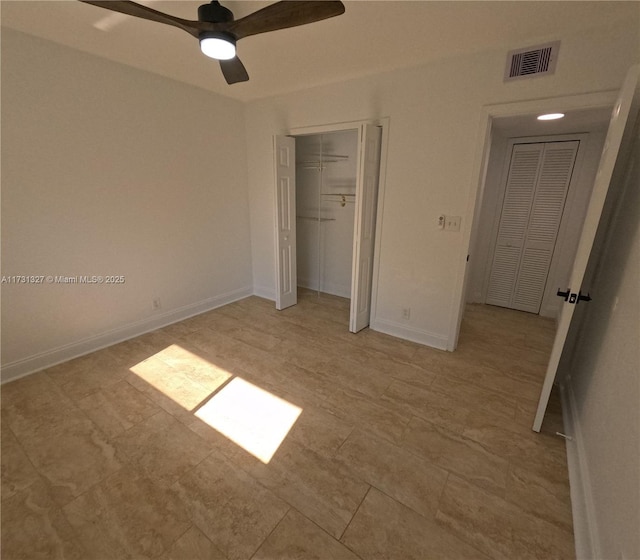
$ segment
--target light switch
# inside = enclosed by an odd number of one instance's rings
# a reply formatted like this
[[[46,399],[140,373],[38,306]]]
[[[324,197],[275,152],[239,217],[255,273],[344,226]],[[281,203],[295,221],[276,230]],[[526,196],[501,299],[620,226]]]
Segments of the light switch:
[[[447,231],[460,231],[461,216],[445,216],[445,225],[444,229]]]

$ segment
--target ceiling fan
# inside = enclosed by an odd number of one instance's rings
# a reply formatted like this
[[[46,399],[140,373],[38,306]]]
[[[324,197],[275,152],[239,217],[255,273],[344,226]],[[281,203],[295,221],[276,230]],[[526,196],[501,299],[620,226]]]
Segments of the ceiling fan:
[[[277,2],[235,21],[233,13],[215,0],[198,8],[198,20],[193,21],[180,18],[161,12],[131,1],[102,0],[79,0],[82,2],[136,17],[169,25],[182,29],[199,40],[202,52],[209,57],[219,60],[221,69],[228,84],[247,81],[249,77],[245,67],[236,55],[236,41],[249,36],[312,23],[343,14],[345,10],[344,4],[338,0],[299,1],[289,0]]]

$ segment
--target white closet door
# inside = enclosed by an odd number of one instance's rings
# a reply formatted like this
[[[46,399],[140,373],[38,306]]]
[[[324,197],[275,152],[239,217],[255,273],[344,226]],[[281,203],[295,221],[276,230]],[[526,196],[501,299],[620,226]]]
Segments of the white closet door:
[[[276,136],[274,140],[276,197],[277,218],[276,229],[276,309],[280,310],[297,304],[296,236],[296,210],[295,187],[295,141],[294,137]]]
[[[562,215],[580,141],[570,141],[539,144],[515,145],[508,179],[491,275],[487,302],[533,313],[539,312]]]
[[[546,143],[534,197],[513,299],[513,308],[534,313],[539,312],[561,220],[579,146],[579,141]]]
[[[359,170],[356,188],[356,202],[351,296],[350,319],[350,331],[356,333],[369,325],[371,306],[371,295],[375,232],[375,223],[380,161],[381,137],[381,129],[373,125],[366,124],[361,126],[359,152]]]
[[[511,307],[517,279],[519,266],[524,246],[525,237],[544,149],[544,143],[518,144],[513,146],[510,166],[506,184],[503,204],[487,294],[486,303],[506,307]]]

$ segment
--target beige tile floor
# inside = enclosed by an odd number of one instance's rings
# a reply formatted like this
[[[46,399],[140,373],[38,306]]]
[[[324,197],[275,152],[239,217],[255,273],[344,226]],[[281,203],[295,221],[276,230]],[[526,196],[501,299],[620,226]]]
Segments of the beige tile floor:
[[[552,322],[529,314],[486,306],[468,307],[457,353],[446,353],[366,330],[356,335],[348,333],[348,301],[302,291],[299,305],[278,313],[270,302],[255,296],[2,386],[2,559],[110,559],[130,558],[260,560],[300,559],[343,560],[482,558],[538,559],[575,557],[564,441],[552,434],[561,427],[560,407],[555,403],[540,435],[530,429],[553,332]]]

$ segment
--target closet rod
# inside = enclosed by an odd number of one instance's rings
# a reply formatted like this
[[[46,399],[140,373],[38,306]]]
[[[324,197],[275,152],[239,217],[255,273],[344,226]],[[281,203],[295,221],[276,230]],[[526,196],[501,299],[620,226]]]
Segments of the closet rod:
[[[347,202],[351,203],[355,203],[355,194],[331,193],[321,193],[321,195],[327,197],[329,202],[339,202],[343,208]]]
[[[345,160],[349,159],[349,155],[331,154],[309,154],[310,157],[316,157],[320,159],[302,160],[296,162],[297,165],[307,166],[312,166],[312,168],[320,168],[323,164],[328,163],[334,163]]]
[[[325,165],[323,164],[338,162],[340,160],[325,160],[321,161],[302,161],[296,162],[296,165],[309,169],[324,169]]]

